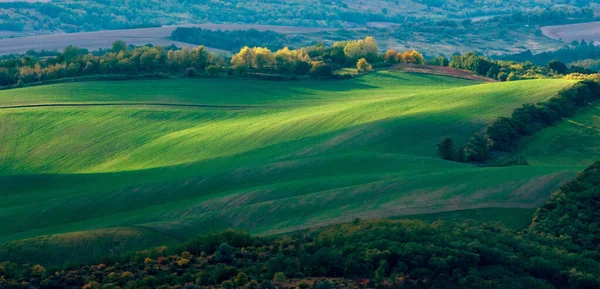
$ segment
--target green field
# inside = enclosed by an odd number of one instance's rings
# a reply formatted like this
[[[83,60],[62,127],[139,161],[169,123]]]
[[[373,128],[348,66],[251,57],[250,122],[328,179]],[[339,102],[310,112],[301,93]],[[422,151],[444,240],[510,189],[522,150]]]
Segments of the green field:
[[[581,160],[559,166],[554,153],[540,154],[530,166],[485,168],[440,160],[435,154],[435,145],[443,135],[463,141],[499,116],[507,115],[521,104],[542,101],[574,82],[563,80],[536,80],[486,84],[440,76],[381,71],[344,81],[310,82],[271,82],[235,79],[190,79],[114,82],[70,83],[0,91],[0,236],[0,255],[12,259],[28,256],[49,263],[77,260],[83,261],[128,250],[188,239],[201,234],[235,226],[259,234],[284,232],[362,218],[426,214],[482,208],[530,209],[542,204],[549,194],[592,162],[574,152]],[[128,245],[111,251],[108,245],[122,237],[128,240]],[[86,232],[45,237],[40,236],[76,231]],[[64,252],[60,260],[53,259],[52,252]],[[65,244],[85,240],[70,250]],[[96,248],[92,253],[81,255],[88,248]]]
[[[600,156],[600,105],[596,105],[591,106],[572,117],[565,120],[555,126],[545,129],[528,140],[522,147],[519,153],[525,157],[530,163],[538,165],[551,165],[555,164],[578,165],[590,164],[590,159]]]

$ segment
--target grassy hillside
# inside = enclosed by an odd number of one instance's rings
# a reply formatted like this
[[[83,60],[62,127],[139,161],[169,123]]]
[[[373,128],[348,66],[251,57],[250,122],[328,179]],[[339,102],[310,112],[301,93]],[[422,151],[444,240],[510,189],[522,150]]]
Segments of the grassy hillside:
[[[182,288],[276,288],[381,288],[423,289],[428,288],[511,288],[515,289],[600,288],[600,261],[598,257],[600,233],[597,229],[597,222],[600,211],[600,162],[596,162],[553,194],[548,201],[537,209],[488,209],[467,211],[484,216],[496,213],[520,215],[531,222],[522,230],[511,230],[497,224],[453,222],[454,213],[431,214],[432,217],[448,218],[429,223],[419,221],[382,219],[364,220],[357,219],[347,223],[267,237],[253,236],[241,230],[230,229],[193,239],[173,248],[162,246],[114,258],[107,258],[98,263],[73,264],[66,269],[54,266],[43,267],[35,264],[0,263],[0,285],[11,288]],[[73,250],[54,246],[58,242],[66,242],[77,247],[89,239],[89,235],[75,233],[42,239],[40,253],[52,259],[73,255]],[[24,246],[17,246],[7,254],[11,256],[30,256],[34,251],[23,251]],[[120,230],[102,230],[102,238]],[[74,239],[82,238],[83,242],[69,243]],[[93,251],[103,250],[104,246],[98,246]],[[75,256],[75,260],[81,260],[82,254]],[[130,234],[130,239],[135,239],[136,234]]]
[[[112,236],[81,244],[78,248],[102,247],[123,235],[151,234],[144,244],[131,239],[131,249],[154,243],[162,234],[175,241],[230,227],[239,227],[254,233],[275,233],[363,218],[433,213],[480,208],[533,208],[544,202],[548,195],[586,166],[584,161],[563,166],[538,165],[517,167],[485,168],[443,161],[435,156],[435,145],[443,135],[464,140],[500,115],[506,115],[524,103],[542,101],[574,82],[563,80],[539,80],[485,84],[445,77],[397,72],[376,72],[350,80],[334,82],[271,82],[229,79],[73,83],[0,91],[0,185],[0,242],[14,242],[0,245],[0,256],[49,244],[36,236],[90,230],[86,233],[104,236],[107,228],[119,228]],[[77,259],[102,257],[101,250]]]
[[[546,129],[537,134],[534,138],[529,139],[520,152],[530,163],[543,165],[562,164],[576,165],[589,164],[591,159],[600,155],[600,112],[600,106],[596,105],[590,107],[586,110],[581,112],[570,118],[562,121],[557,125]]]

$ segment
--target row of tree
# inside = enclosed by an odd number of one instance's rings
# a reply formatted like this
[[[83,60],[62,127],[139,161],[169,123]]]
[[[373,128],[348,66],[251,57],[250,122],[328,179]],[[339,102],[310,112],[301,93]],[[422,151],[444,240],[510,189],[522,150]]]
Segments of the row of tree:
[[[151,74],[160,73],[192,76],[200,74],[215,76],[223,74],[246,76],[250,74],[255,75],[309,75],[319,78],[328,78],[335,76],[333,72],[341,68],[356,67],[361,72],[370,71],[373,66],[407,63],[445,66],[472,71],[477,74],[502,81],[550,77],[572,73],[589,73],[589,70],[569,68],[562,62],[552,61],[546,66],[537,66],[529,62],[523,63],[489,59],[473,52],[454,55],[450,61],[445,56],[426,60],[422,54],[414,50],[399,52],[391,49],[380,55],[378,44],[372,36],[361,40],[336,42],[327,47],[322,43],[312,46],[296,49],[284,48],[274,51],[264,47],[253,47],[245,46],[232,56],[212,52],[203,46],[194,48],[158,47],[147,46],[139,47],[127,46],[123,41],[116,41],[111,49],[90,53],[86,50],[71,46],[65,48],[63,52],[55,56],[46,56],[34,53],[0,60],[0,86],[31,83],[61,78],[100,74]]]
[[[476,134],[470,138],[465,146],[461,149],[456,149],[454,141],[449,138],[443,138],[437,146],[438,154],[444,159],[456,161],[482,163],[488,161],[493,151],[511,152],[517,148],[522,138],[535,133],[544,128],[552,125],[563,118],[571,116],[580,108],[596,101],[600,100],[600,83],[589,80],[585,80],[559,92],[556,96],[551,98],[547,101],[534,104],[526,104],[519,108],[514,110],[510,117],[500,117],[489,126],[483,134]]]
[[[591,42],[589,43],[584,40],[580,41],[573,41],[570,46],[566,46],[556,50],[534,54],[529,50],[515,54],[505,55],[497,58],[504,60],[510,60],[520,62],[524,62],[528,61],[538,65],[544,65],[553,60],[557,60],[564,63],[569,63],[589,59],[596,59],[600,58],[600,48]]]
[[[463,55],[454,55],[448,64],[451,67],[465,70],[469,70],[479,75],[494,79],[501,81],[510,81],[522,79],[534,79],[565,75],[573,73],[586,74],[593,74],[594,72],[583,67],[577,66],[573,66],[569,67],[561,61],[551,60],[544,66],[538,66],[528,61],[521,63],[512,61],[496,60],[492,60],[482,55],[471,52]]]
[[[288,43],[295,43],[294,39],[290,39],[285,35],[271,30],[259,31],[255,29],[243,30],[213,30],[190,27],[178,27],[171,34],[170,39],[177,41],[221,49],[231,51],[235,51],[239,50],[245,46],[256,47],[265,47],[274,50],[283,48]]]
[[[65,78],[103,74],[121,74],[138,75],[171,74],[193,76],[200,74],[214,76],[225,74],[244,76],[251,74],[266,75],[309,75],[319,78],[331,78],[336,70],[348,67],[356,67],[360,73],[372,70],[372,65],[387,63],[424,63],[423,55],[416,51],[407,51],[402,53],[390,50],[380,55],[377,43],[371,36],[361,40],[337,42],[328,47],[321,43],[310,47],[295,49],[284,48],[274,51],[264,47],[244,47],[232,56],[212,52],[203,46],[194,48],[156,47],[148,46],[136,47],[128,46],[124,41],[116,41],[110,49],[98,51],[93,53],[70,45],[56,56],[29,52],[25,55],[0,60],[0,86],[21,85]]]

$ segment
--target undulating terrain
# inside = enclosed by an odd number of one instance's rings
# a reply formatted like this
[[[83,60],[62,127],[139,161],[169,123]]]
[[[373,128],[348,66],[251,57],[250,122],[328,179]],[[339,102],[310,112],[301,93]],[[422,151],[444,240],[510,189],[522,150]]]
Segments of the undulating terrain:
[[[444,212],[460,212],[471,216],[471,209],[492,208],[498,212],[496,217],[486,214],[485,220],[521,223],[531,219],[532,210],[545,202],[549,195],[593,162],[588,153],[598,153],[598,109],[592,108],[531,137],[518,153],[530,162],[529,166],[485,167],[446,161],[436,156],[436,145],[444,135],[463,141],[498,117],[508,115],[523,104],[543,101],[575,83],[571,80],[547,79],[497,83],[482,82],[441,76],[382,70],[348,80],[270,82],[247,79],[178,79],[66,83],[0,91],[0,220],[0,255],[54,264],[92,260],[150,246],[176,243],[207,233],[233,227],[259,234],[284,232],[365,218],[432,214],[457,218]],[[568,136],[548,146],[557,132]],[[566,139],[573,145],[562,149]]]

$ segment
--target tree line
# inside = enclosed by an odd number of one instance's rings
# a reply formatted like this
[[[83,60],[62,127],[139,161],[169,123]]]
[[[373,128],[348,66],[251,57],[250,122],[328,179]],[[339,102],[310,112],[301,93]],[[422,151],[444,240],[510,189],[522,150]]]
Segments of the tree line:
[[[550,126],[563,118],[571,116],[580,108],[600,100],[600,85],[597,81],[583,80],[568,88],[562,90],[555,96],[546,101],[535,104],[526,104],[512,112],[510,117],[500,117],[487,127],[484,133],[476,133],[469,139],[463,148],[457,150],[454,140],[445,136],[437,146],[438,155],[447,160],[463,162],[484,163],[490,160],[494,151],[509,152],[516,150],[522,138],[535,133],[546,127]]]
[[[6,262],[0,263],[0,285],[4,288],[179,288],[224,288],[273,289],[278,288],[321,289],[344,288],[437,288],[441,289],[480,288],[549,289],[557,288],[590,289],[600,287],[600,234],[597,228],[597,218],[600,211],[600,162],[597,162],[567,184],[536,212],[530,227],[520,231],[507,230],[501,224],[461,223],[438,221],[431,223],[417,221],[384,219],[365,221],[357,219],[349,223],[321,229],[276,236],[256,237],[241,231],[231,230],[202,236],[176,248],[159,247],[112,259],[107,259],[99,264],[86,264],[64,268]]]
[[[520,53],[501,56],[496,58],[503,60],[511,60],[519,62],[524,62],[528,61],[538,65],[544,65],[554,60],[564,63],[571,63],[591,59],[596,59],[600,58],[600,48],[591,42],[589,43],[584,40],[579,41],[573,41],[570,46],[565,46],[556,50],[534,54],[529,50]],[[598,67],[593,70],[598,73]],[[576,66],[582,67],[582,65],[573,65]],[[588,66],[583,68],[589,68]]]
[[[381,55],[376,41],[372,36],[361,40],[336,42],[330,46],[320,43],[314,46],[295,49],[284,48],[274,51],[264,47],[243,47],[235,54],[229,55],[212,52],[203,46],[193,48],[159,47],[148,46],[136,47],[129,46],[123,41],[114,42],[111,49],[97,51],[92,53],[74,46],[69,46],[55,56],[51,54],[30,52],[22,56],[10,57],[0,60],[0,86],[22,86],[32,83],[42,83],[48,81],[75,77],[110,74],[141,75],[164,77],[171,75],[183,75],[192,77],[197,75],[214,76],[228,75],[233,76],[297,75],[302,76],[309,75],[316,78],[333,78],[335,70],[347,67],[356,67],[359,72],[367,72],[373,69],[373,66],[388,63],[423,63],[423,55],[415,51],[400,52],[389,51]]]
[[[329,46],[321,42],[311,46],[294,49],[286,47],[274,51],[266,47],[259,46],[251,47],[246,45],[233,55],[215,53],[203,46],[194,48],[156,47],[150,45],[139,47],[132,47],[121,41],[115,41],[113,48],[91,52],[70,45],[57,55],[46,52],[35,53],[31,51],[24,55],[0,58],[0,86],[22,86],[27,84],[75,77],[114,74],[162,77],[170,75],[203,76],[255,76],[268,79],[284,79],[308,75],[315,78],[327,78],[342,77],[333,72],[343,68],[355,67],[358,72],[368,72],[374,68],[402,63],[426,64],[451,67],[470,71],[483,76],[501,81],[553,77],[576,72],[580,74],[590,72],[585,70],[575,70],[558,61],[552,61],[545,66],[537,66],[529,62],[521,63],[511,61],[491,60],[477,53],[456,54],[450,59],[439,57],[427,59],[418,51],[408,50],[403,52],[391,50],[381,54],[376,40],[369,36],[363,39],[348,41],[338,41]]]
[[[265,31],[259,31],[255,29],[243,30],[219,30],[215,31],[207,29],[188,27],[178,27],[171,34],[170,39],[183,42],[232,51],[238,51],[245,46],[256,47],[263,47],[276,50],[286,47],[287,43],[295,43],[294,39],[289,39],[286,35],[269,30]]]

